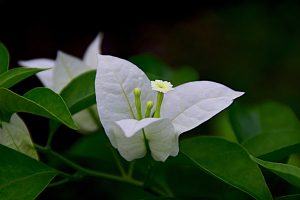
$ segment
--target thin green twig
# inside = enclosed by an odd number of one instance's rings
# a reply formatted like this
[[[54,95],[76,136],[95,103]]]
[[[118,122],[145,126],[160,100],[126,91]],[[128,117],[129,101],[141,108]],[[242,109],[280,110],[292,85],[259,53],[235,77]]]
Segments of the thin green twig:
[[[119,157],[116,152],[116,150],[112,147],[111,146],[111,150],[114,157],[115,161],[122,176],[122,177],[126,177],[127,175],[123,166],[120,159],[119,158]]]
[[[70,175],[66,173],[59,171],[58,170],[58,174],[66,178],[67,179],[76,179],[81,177],[82,176],[90,176],[102,178],[125,183],[130,184],[134,186],[142,188],[147,191],[151,193],[159,196],[170,197],[169,193],[162,190],[158,188],[145,184],[145,182],[140,181],[128,176],[118,176],[111,174],[100,172],[93,170],[85,168],[77,164],[54,151],[49,147],[45,147],[35,144],[35,148],[39,151],[48,155],[50,155],[60,160],[71,167],[78,171],[74,175]]]
[[[135,165],[135,161],[131,161],[133,162],[130,162],[128,172],[127,176],[128,174],[128,177],[132,177]]]
[[[66,183],[70,181],[70,178],[65,178],[63,179],[49,184],[48,187],[55,187]]]
[[[112,180],[120,182],[128,183],[133,185],[141,187],[144,185],[143,182],[133,179],[125,178],[127,177],[122,177],[110,174],[87,169],[81,166],[66,158],[58,153],[54,151],[49,148],[43,147],[39,145],[35,144],[36,149],[42,152],[57,158],[66,164],[80,172],[81,172],[82,175],[98,177]]]

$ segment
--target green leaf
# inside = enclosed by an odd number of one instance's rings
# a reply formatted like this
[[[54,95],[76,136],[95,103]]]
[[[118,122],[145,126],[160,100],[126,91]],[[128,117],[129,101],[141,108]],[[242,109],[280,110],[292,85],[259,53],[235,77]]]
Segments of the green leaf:
[[[0,87],[9,88],[21,81],[35,74],[44,70],[46,69],[30,68],[26,68],[18,67],[20,68],[15,68],[5,72],[0,75]]]
[[[9,90],[4,88],[0,88],[0,120],[8,122],[12,114],[16,112],[25,112],[45,117],[56,120],[60,122],[73,129],[77,129],[76,125],[72,118],[70,113],[62,98],[57,94],[51,90],[47,88],[36,88],[28,92],[23,96],[21,96]]]
[[[265,159],[272,160],[278,160],[294,152],[299,152],[300,146],[300,130],[293,130],[289,131],[285,131],[275,132],[263,133],[250,139],[243,143],[243,145],[249,152],[251,154],[256,157],[261,157]]]
[[[95,80],[96,72],[97,71],[93,70],[82,74],[75,78],[62,90],[60,94],[61,96],[65,101],[72,114],[73,114],[96,103],[95,92]]]
[[[98,133],[98,132],[94,134],[88,135],[79,139],[76,143],[74,143],[68,151],[68,155],[77,157],[82,158],[92,158],[107,161],[115,162],[112,152],[113,147],[111,145],[104,131],[100,132],[102,133]]]
[[[181,144],[181,151],[188,157],[197,164],[200,168],[209,173],[229,184],[249,194],[257,199],[266,200],[272,199],[271,193],[269,191],[262,174],[256,163],[252,160],[247,152],[239,145],[220,138],[214,137],[197,137],[184,140]]]
[[[108,138],[103,129],[103,131],[95,133],[82,137],[71,146],[65,154],[75,160],[79,163],[83,163],[85,166],[89,166],[98,170],[113,173],[120,173],[115,163],[115,158],[113,152],[113,150],[122,161],[122,158],[116,151],[112,146]],[[128,164],[126,163],[123,162],[123,164]]]
[[[290,156],[287,163],[291,165],[293,165],[299,167],[300,167],[300,153],[296,153],[291,155]]]
[[[234,130],[237,137],[240,142],[244,142],[249,139],[256,136],[264,133],[297,130],[300,128],[298,119],[291,109],[285,105],[274,102],[269,102],[262,104],[253,108],[249,108],[236,104],[230,109],[230,119]]]
[[[145,54],[135,55],[137,56],[132,56],[129,60],[136,65],[150,77],[148,78],[152,80],[156,79],[159,79],[170,80],[172,73],[172,71],[168,65],[162,61],[156,56],[150,53],[143,53]]]
[[[233,128],[238,139],[249,152],[256,157],[260,156],[268,160],[278,160],[291,153],[298,151],[300,147],[300,127],[299,122],[296,116],[290,108],[281,104],[273,102],[268,102],[252,108],[245,108],[241,106],[234,106],[234,109],[230,110],[230,116]]]
[[[24,155],[4,146],[0,145],[0,183],[0,200],[16,200],[14,199],[30,200],[35,199],[44,189],[54,177],[57,172],[42,163]]]
[[[175,86],[177,86],[184,83],[198,80],[199,78],[198,72],[193,68],[186,66],[180,68],[179,69],[173,70],[173,72],[171,76],[169,81]]]
[[[61,96],[64,100],[69,109],[72,114],[78,113],[79,114],[78,112],[96,103],[95,94],[95,80],[96,72],[95,70],[91,70],[80,75],[73,79],[72,80],[66,87],[64,87],[60,94]],[[87,112],[88,112],[93,116],[92,120],[99,124],[98,125],[100,128],[101,126],[97,113],[94,112],[94,108],[91,107]],[[56,121],[51,121],[50,124],[51,129],[54,131],[60,126],[60,123]]]
[[[292,194],[294,195],[290,195],[279,197],[277,197],[276,200],[299,200],[300,198],[300,194]]]
[[[190,67],[186,66],[180,67],[182,68],[172,70],[168,64],[164,63],[161,59],[154,55],[150,53],[143,53],[143,54],[132,56],[129,60],[136,65],[146,73],[150,80],[160,79],[169,81],[175,86],[188,82],[198,80],[199,78],[198,72],[194,69]]]
[[[155,168],[157,170],[164,170],[165,174],[159,176],[157,173],[153,173],[152,179],[167,179],[167,184],[172,192],[174,196],[178,197],[181,199],[200,199],[215,200],[213,199],[222,200],[233,200],[231,199],[245,200],[252,199],[248,194],[243,192],[215,177],[210,175],[204,171],[199,169],[198,165],[182,153],[179,153],[179,155],[175,157],[170,157],[166,162]],[[159,181],[160,184],[163,181]],[[176,174],[176,176],[173,175]]]
[[[265,168],[271,171],[291,184],[300,188],[300,168],[290,165],[287,164],[270,162],[259,159],[252,156],[252,159],[260,165]]]
[[[9,66],[9,55],[8,51],[4,45],[0,42],[0,74],[1,74],[7,71]]]
[[[9,123],[3,122],[2,123],[2,128],[0,128],[0,144],[11,148],[15,150],[25,154],[33,158],[38,160],[38,156],[36,151],[33,146],[29,132],[25,124],[22,120],[17,114],[13,114],[11,118]]]

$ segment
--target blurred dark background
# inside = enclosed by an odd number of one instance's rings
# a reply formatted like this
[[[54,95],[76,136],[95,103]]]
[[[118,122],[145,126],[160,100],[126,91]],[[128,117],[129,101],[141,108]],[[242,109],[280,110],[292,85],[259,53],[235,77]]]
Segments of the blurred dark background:
[[[274,100],[289,105],[300,117],[300,94],[299,90],[300,82],[300,1],[221,1],[193,2],[192,1],[165,3],[151,1],[135,3],[131,2],[116,2],[110,1],[86,2],[24,1],[0,0],[0,41],[6,45],[11,55],[10,67],[18,67],[17,61],[43,57],[55,59],[58,49],[81,58],[87,46],[99,32],[105,33],[102,48],[102,53],[121,57],[126,59],[141,54],[150,53],[175,70],[183,66],[187,66],[195,70],[200,80],[209,80],[222,83],[236,90],[247,92],[238,102],[254,104],[270,100]],[[40,81],[35,77],[31,77],[12,89],[21,95],[36,86],[41,86]],[[36,120],[44,120],[39,117],[24,115],[29,124],[35,124]],[[30,127],[32,132],[39,132],[38,126]],[[40,122],[40,126],[47,126],[47,119],[44,123]]]
[[[280,2],[268,1],[212,1],[201,3],[195,3],[187,2],[164,4],[153,1],[134,3],[103,2],[93,3],[89,2],[71,3],[66,3],[51,1],[30,2],[6,1],[0,1],[1,17],[0,39],[9,49],[11,56],[11,67],[17,67],[17,60],[23,60],[42,57],[55,58],[58,49],[82,58],[84,50],[99,31],[105,33],[102,48],[103,53],[125,58],[146,52],[150,52],[172,67],[189,66],[197,70],[201,80],[210,80],[220,82],[238,90],[247,92],[242,101],[258,102],[268,99],[278,100],[289,105],[300,115],[299,99],[300,43],[300,4],[296,1],[284,1]]]
[[[58,49],[81,58],[87,46],[99,32],[105,33],[101,53],[126,58],[145,53],[151,53],[174,69],[184,66],[188,66],[196,70],[200,80],[209,80],[222,83],[234,89],[247,92],[238,102],[254,104],[270,100],[274,100],[289,105],[299,117],[300,113],[300,1],[208,1],[199,3],[186,1],[178,3],[173,2],[163,4],[152,1],[145,1],[137,3],[121,2],[90,2],[86,1],[65,3],[52,1],[29,2],[7,1],[0,0],[0,41],[4,43],[10,52],[11,60],[10,67],[18,67],[17,61],[43,57],[55,59]],[[46,141],[47,134],[40,134],[48,124],[46,119],[31,115],[23,114],[26,122],[33,135],[33,140],[42,143]],[[34,87],[42,85],[36,77],[31,77],[12,89],[18,93],[22,94]],[[57,149],[63,149],[72,144],[75,139],[70,137],[63,129],[60,137],[65,139],[54,140]]]

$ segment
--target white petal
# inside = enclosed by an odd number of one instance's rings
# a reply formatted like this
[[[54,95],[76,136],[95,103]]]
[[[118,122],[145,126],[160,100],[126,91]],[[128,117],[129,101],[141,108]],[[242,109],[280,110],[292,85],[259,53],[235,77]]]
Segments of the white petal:
[[[121,120],[116,122],[113,128],[114,131],[113,136],[116,143],[116,147],[124,158],[129,161],[145,156],[147,150],[143,134],[143,130],[148,141],[148,142],[152,157],[158,161],[165,161],[169,155],[176,156],[178,153],[178,135],[175,131],[173,126],[168,119],[156,118],[147,118],[139,121],[132,119],[127,119]]]
[[[102,53],[100,47],[102,43],[103,35],[102,33],[99,33],[96,37],[88,47],[84,55],[83,60],[85,64],[94,69],[96,69],[97,65],[97,55]]]
[[[126,119],[115,122],[122,130],[125,136],[129,138],[130,137],[131,137],[139,131],[145,127],[153,123],[162,120],[158,118],[147,118],[139,121],[134,119]]]
[[[53,68],[55,64],[53,60],[44,58],[39,58],[41,59],[35,59],[24,61],[19,61],[18,63],[20,66],[34,68]],[[45,71],[43,71],[38,73],[37,76],[43,84],[45,86],[51,88],[53,88],[53,69],[49,69]]]
[[[180,134],[189,130],[199,125],[218,113],[227,107],[232,103],[234,99],[244,94],[243,92],[238,92],[231,89],[221,84],[213,82],[207,81],[198,81],[184,84],[174,88],[174,90],[165,95],[161,111],[161,118],[169,118],[172,122],[174,126],[176,131]]]
[[[81,74],[92,69],[83,63],[80,59],[59,51],[57,57],[53,74],[54,81],[54,85],[52,89],[57,92],[60,92],[72,79]]]
[[[101,122],[104,128],[106,133],[110,139],[112,144],[115,146],[112,135],[112,124],[116,121],[124,119],[135,119],[136,111],[133,92],[134,88],[139,87],[142,92],[141,96],[142,112],[145,113],[146,101],[155,99],[155,93],[151,90],[150,81],[143,72],[137,67],[133,64],[125,60],[112,56],[108,56],[98,55],[98,65],[96,77],[95,86],[97,105],[98,110]]]
[[[149,145],[151,152],[152,157],[157,161],[162,161],[164,162],[171,154],[171,156],[175,156],[179,153],[178,135],[175,131],[174,127],[170,121],[169,119],[163,119],[159,118],[162,120],[156,121],[156,122],[149,125],[144,129]]]
[[[141,158],[145,156],[147,152],[143,134],[141,129],[135,128],[134,129],[134,125],[137,125],[136,120],[130,119],[126,119],[117,122],[112,126],[113,134],[110,136],[113,137],[114,144],[112,143],[115,148],[117,148],[122,157],[128,161],[131,161],[135,159]],[[131,137],[126,136],[129,132],[124,133],[124,130],[127,130],[128,127],[132,132],[130,133]]]
[[[27,155],[35,159],[38,159],[38,155],[33,146],[33,144],[31,140],[30,135],[26,126],[22,120],[23,119],[19,118],[17,114],[13,114],[11,118],[9,123],[3,122],[2,123],[2,128],[0,128],[0,144],[4,145],[18,151]]]
[[[90,133],[96,131],[98,128],[98,126],[95,120],[99,120],[99,124],[100,122],[100,120],[98,119],[94,119],[90,112],[94,112],[97,118],[98,115],[96,105],[94,105],[91,107],[86,109],[79,112],[72,116],[75,121],[79,126],[80,127],[79,132],[84,134],[86,133]]]

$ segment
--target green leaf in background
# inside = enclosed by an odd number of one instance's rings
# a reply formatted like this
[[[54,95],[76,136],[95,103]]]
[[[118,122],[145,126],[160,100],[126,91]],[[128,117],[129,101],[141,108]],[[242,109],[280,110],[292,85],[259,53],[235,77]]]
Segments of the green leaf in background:
[[[242,142],[254,136],[259,134],[260,130],[260,122],[259,113],[255,112],[251,112],[251,110],[244,107],[237,103],[235,103],[230,107],[229,112],[229,118],[231,122],[232,126],[232,127],[239,142]]]
[[[299,200],[300,198],[300,194],[293,194],[295,195],[290,195],[279,197],[278,197],[274,200]]]
[[[238,143],[238,141],[230,123],[229,118],[228,110],[224,110],[226,111],[223,111],[216,116],[215,116],[213,120],[210,120],[210,123],[212,123],[212,131],[213,135],[221,137],[225,137],[227,140]]]
[[[198,72],[193,68],[192,67],[184,66],[180,68],[172,70],[169,65],[165,63],[156,56],[150,53],[139,54],[128,59],[132,62],[145,72],[149,78],[149,79],[153,80],[158,79],[170,81],[174,86],[176,86],[187,82],[194,81],[198,80],[199,78]]]
[[[289,159],[287,163],[291,165],[293,165],[299,167],[300,167],[300,153],[296,153],[291,155],[290,155]]]
[[[136,55],[129,58],[130,61],[136,65],[143,71],[144,71],[151,80],[158,79],[162,79],[170,81],[172,71],[168,65],[162,61],[156,56],[150,53],[143,53],[145,54]]]
[[[9,54],[5,46],[0,42],[0,74],[1,74],[7,71],[8,70],[9,62]]]
[[[168,160],[160,166],[156,167],[157,170],[165,170],[165,174],[158,177],[161,179],[165,178],[167,183],[174,196],[183,199],[194,199],[217,200],[231,200],[235,199],[242,200],[246,200],[253,199],[247,193],[243,192],[215,177],[210,175],[203,170],[199,170],[199,166],[185,155],[179,152],[179,155],[173,158],[173,157],[168,158]],[[152,175],[153,179],[158,179],[157,173]]]
[[[215,137],[195,137],[182,141],[181,146],[181,151],[189,158],[197,164],[200,168],[209,173],[229,184],[249,194],[257,199],[266,200],[272,199],[272,196],[266,184],[263,176],[261,172],[256,163],[252,160],[247,152],[239,145],[235,143],[230,142],[224,139]]]
[[[56,174],[56,172],[42,163],[24,155],[4,146],[0,145],[0,183],[0,199],[3,200],[17,200],[15,199],[30,200],[35,199],[44,189],[54,177]]]
[[[290,131],[285,131],[275,132],[263,133],[248,140],[243,143],[243,145],[249,152],[251,154],[256,157],[261,157],[268,160],[272,160],[277,161],[290,154],[294,152],[299,152],[300,148],[300,130],[292,130]]]
[[[300,168],[290,165],[281,163],[277,163],[265,161],[256,158],[252,156],[252,159],[260,165],[265,168],[271,171],[291,184],[300,188]]]
[[[21,81],[35,74],[44,70],[46,69],[30,68],[26,68],[18,67],[20,68],[15,68],[5,72],[0,75],[0,87],[9,88]]]
[[[62,98],[57,94],[51,90],[46,88],[36,88],[28,92],[23,96],[21,96],[9,90],[4,88],[0,88],[0,120],[8,122],[10,119],[12,114],[18,112],[25,112],[42,116],[59,121],[69,127],[73,129],[77,129],[75,122],[74,122],[70,113]]]
[[[89,116],[90,113],[93,117],[93,119],[96,123],[100,123],[97,112],[96,114],[91,106],[90,108],[89,108],[88,107],[96,103],[95,92],[95,80],[96,72],[97,71],[93,70],[84,73],[80,75],[73,79],[72,80],[68,85],[64,87],[60,94],[62,98],[63,98],[71,113],[71,114],[75,114],[82,110],[86,108],[88,108],[88,111],[87,109],[86,111]],[[51,130],[55,132],[59,127],[60,123],[56,121],[51,121],[50,124]],[[101,127],[101,123],[97,126]]]
[[[96,72],[97,71],[93,70],[82,74],[75,78],[62,90],[60,94],[61,96],[65,101],[72,114],[73,114],[96,103],[95,92],[95,80]]]
[[[177,86],[188,82],[195,81],[199,80],[199,76],[197,71],[193,68],[191,67],[185,66],[178,69],[173,70],[171,76],[169,80],[174,86]]]
[[[68,151],[67,154],[74,157],[85,158],[89,158],[98,159],[104,161],[110,161],[115,162],[111,149],[113,148],[110,143],[104,131],[100,133],[91,134],[81,138],[75,143],[74,143]]]
[[[288,107],[282,104],[274,102],[267,102],[253,108],[247,108],[240,105],[236,104],[230,109],[230,119],[234,130],[239,141],[243,142],[253,137],[263,133],[274,132],[288,131],[293,130],[298,130],[300,127],[299,121],[293,111]]]
[[[11,148],[15,150],[25,154],[33,158],[38,160],[38,156],[36,150],[35,150],[28,130],[25,124],[21,118],[16,114],[13,114],[11,118],[9,123],[5,122],[2,122],[2,128],[0,128],[0,144]]]

